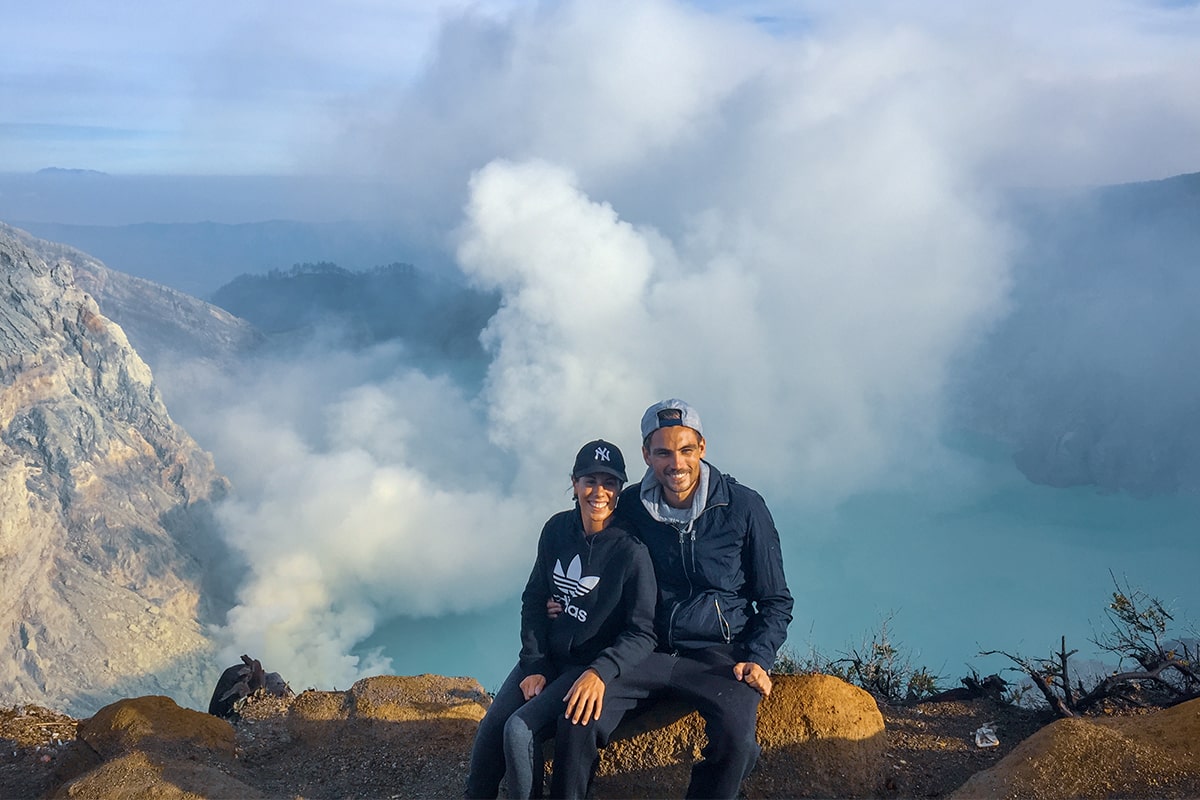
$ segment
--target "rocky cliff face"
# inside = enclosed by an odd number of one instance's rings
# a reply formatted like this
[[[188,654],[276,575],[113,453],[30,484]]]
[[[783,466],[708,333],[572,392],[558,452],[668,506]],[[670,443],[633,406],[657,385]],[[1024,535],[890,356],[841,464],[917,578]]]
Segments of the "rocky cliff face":
[[[82,716],[119,697],[154,692],[197,706],[211,689],[216,671],[201,624],[218,612],[219,595],[201,567],[219,549],[207,509],[227,488],[209,457],[169,416],[147,366],[131,347],[122,329],[101,314],[95,300],[78,286],[70,261],[42,259],[14,229],[0,227],[0,518],[0,639],[7,657],[0,659],[0,690],[8,702],[36,702]]]

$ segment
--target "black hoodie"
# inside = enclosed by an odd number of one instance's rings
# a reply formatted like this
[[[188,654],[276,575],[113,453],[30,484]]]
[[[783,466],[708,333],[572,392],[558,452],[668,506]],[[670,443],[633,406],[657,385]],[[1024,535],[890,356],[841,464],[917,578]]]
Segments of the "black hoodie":
[[[538,545],[537,558],[522,597],[522,615],[520,664],[525,675],[541,674],[552,680],[566,666],[583,666],[593,668],[606,683],[645,658],[655,648],[654,617],[657,594],[653,567],[646,546],[615,524],[589,537],[584,534],[580,513],[576,508],[553,515],[543,528]],[[552,620],[547,617],[546,603],[552,596],[564,605],[564,612]]]

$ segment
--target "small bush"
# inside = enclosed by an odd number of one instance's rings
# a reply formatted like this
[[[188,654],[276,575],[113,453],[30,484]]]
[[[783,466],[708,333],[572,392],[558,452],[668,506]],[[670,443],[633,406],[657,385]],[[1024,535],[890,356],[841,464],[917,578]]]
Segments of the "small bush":
[[[857,647],[852,647],[835,658],[829,658],[812,648],[806,657],[800,657],[792,650],[784,648],[777,657],[773,671],[777,674],[826,674],[834,676],[865,689],[877,698],[891,704],[915,702],[940,692],[939,682],[941,678],[924,666],[914,667],[910,655],[892,642],[890,628],[894,613],[883,619],[878,628]]]

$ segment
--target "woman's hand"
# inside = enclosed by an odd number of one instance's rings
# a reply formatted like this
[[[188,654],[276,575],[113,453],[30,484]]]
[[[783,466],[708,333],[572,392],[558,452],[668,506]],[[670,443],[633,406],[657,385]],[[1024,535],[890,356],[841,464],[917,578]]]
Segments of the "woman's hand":
[[[546,605],[548,618],[552,620],[557,618],[562,613],[564,609],[562,604],[554,598],[550,598]]]
[[[538,674],[534,674],[528,676],[521,681],[520,685],[525,701],[529,700],[541,693],[546,684],[546,679],[544,675]]]
[[[591,721],[599,719],[601,715],[605,688],[604,682],[595,670],[588,668],[574,683],[564,698],[567,704],[565,718],[570,719],[575,724],[587,724]]]

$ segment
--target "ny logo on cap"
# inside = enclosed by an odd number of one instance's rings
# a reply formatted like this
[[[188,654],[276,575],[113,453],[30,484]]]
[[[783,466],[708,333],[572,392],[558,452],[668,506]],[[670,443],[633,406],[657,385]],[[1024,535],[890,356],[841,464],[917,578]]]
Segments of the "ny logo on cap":
[[[595,459],[599,461],[610,461],[611,459],[609,449],[604,447],[597,447],[595,451]]]

